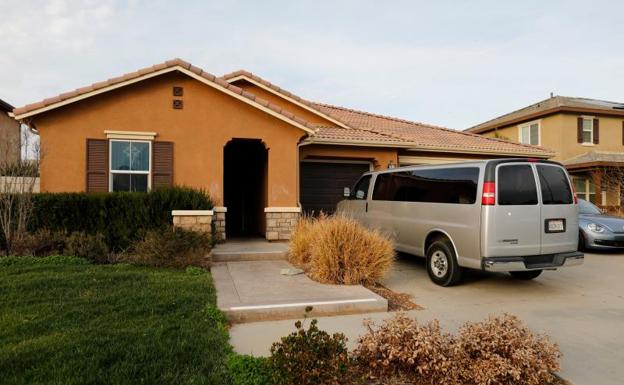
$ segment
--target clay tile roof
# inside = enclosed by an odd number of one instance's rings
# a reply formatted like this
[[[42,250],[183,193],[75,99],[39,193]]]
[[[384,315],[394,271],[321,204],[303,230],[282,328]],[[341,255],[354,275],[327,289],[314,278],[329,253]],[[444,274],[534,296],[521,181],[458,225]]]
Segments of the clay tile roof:
[[[587,152],[568,159],[561,162],[563,164],[568,168],[577,168],[589,166],[608,165],[620,165],[624,164],[624,153],[618,152],[594,150],[594,151]]]
[[[467,129],[466,131],[475,133],[479,133],[527,119],[534,119],[540,116],[561,110],[577,110],[581,111],[588,110],[601,111],[605,113],[624,115],[624,103],[594,99],[576,97],[558,96],[554,96],[549,98],[500,116]]]
[[[448,150],[464,150],[523,155],[530,155],[548,157],[554,155],[551,151],[540,147],[510,142],[500,139],[488,138],[478,135],[450,129],[438,126],[381,115],[326,104],[316,103],[317,107],[322,111],[341,120],[353,128],[368,132],[359,135],[370,137],[371,133],[384,135],[395,142],[401,141],[409,148]]]

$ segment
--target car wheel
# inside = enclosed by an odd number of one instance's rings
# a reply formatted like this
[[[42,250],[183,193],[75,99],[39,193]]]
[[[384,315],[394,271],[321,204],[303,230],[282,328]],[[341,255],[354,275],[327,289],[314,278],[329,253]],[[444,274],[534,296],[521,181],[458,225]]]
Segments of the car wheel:
[[[447,240],[439,240],[434,242],[428,247],[426,255],[427,267],[427,271],[430,278],[433,282],[441,286],[452,286],[456,284],[460,281],[462,272],[463,269],[458,265],[455,253],[451,243]]]
[[[542,272],[542,270],[531,270],[529,271],[518,271],[510,272],[510,275],[514,278],[520,280],[530,280],[535,278],[539,276]]]
[[[578,249],[579,251],[583,251],[586,249],[585,240],[585,236],[582,231],[579,231]]]

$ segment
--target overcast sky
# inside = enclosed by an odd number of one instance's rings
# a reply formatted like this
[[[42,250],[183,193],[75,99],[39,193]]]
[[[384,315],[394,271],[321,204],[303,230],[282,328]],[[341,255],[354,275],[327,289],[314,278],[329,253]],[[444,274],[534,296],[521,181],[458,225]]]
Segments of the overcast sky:
[[[172,58],[179,57],[216,75],[243,68],[253,72],[304,98],[384,114],[461,129],[548,97],[550,93],[624,101],[624,1],[516,1],[514,6],[507,1],[305,1],[172,1],[144,0],[118,1],[50,1],[0,0],[0,98],[18,106]]]

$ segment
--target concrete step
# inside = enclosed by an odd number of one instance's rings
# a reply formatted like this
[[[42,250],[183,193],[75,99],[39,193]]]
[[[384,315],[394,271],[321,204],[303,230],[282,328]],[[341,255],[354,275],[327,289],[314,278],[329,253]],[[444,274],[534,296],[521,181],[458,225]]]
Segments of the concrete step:
[[[217,262],[212,265],[211,271],[217,293],[217,305],[232,323],[241,323],[259,321],[290,319],[300,319],[304,317],[306,308],[311,306],[312,310],[308,315],[312,317],[379,312],[386,312],[388,304],[386,299],[359,285],[327,285],[313,281],[303,274],[288,276],[279,274],[282,269],[293,267],[285,261],[265,261]]]
[[[279,260],[287,260],[287,251],[220,251],[212,250],[212,262],[225,262],[248,261],[256,261]]]

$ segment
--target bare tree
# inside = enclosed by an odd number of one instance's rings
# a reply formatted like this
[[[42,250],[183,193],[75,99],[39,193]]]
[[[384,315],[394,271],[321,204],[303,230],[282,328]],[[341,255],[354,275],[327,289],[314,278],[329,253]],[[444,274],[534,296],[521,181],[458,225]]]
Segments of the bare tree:
[[[607,200],[606,205],[602,208],[617,215],[621,213],[621,204],[624,200],[624,167],[618,166],[604,166],[593,171],[592,176],[592,182],[595,186],[596,192],[603,191],[607,193]],[[600,197],[596,198],[600,203]]]
[[[28,222],[31,217],[33,209],[33,194],[39,191],[39,166],[41,159],[41,153],[40,144],[37,136],[23,125],[17,140],[4,138],[0,143],[0,151],[6,152],[14,151],[17,146],[21,155],[14,159],[7,159],[0,167],[0,227],[4,238],[6,255],[10,255],[16,244],[21,241],[26,234]]]

